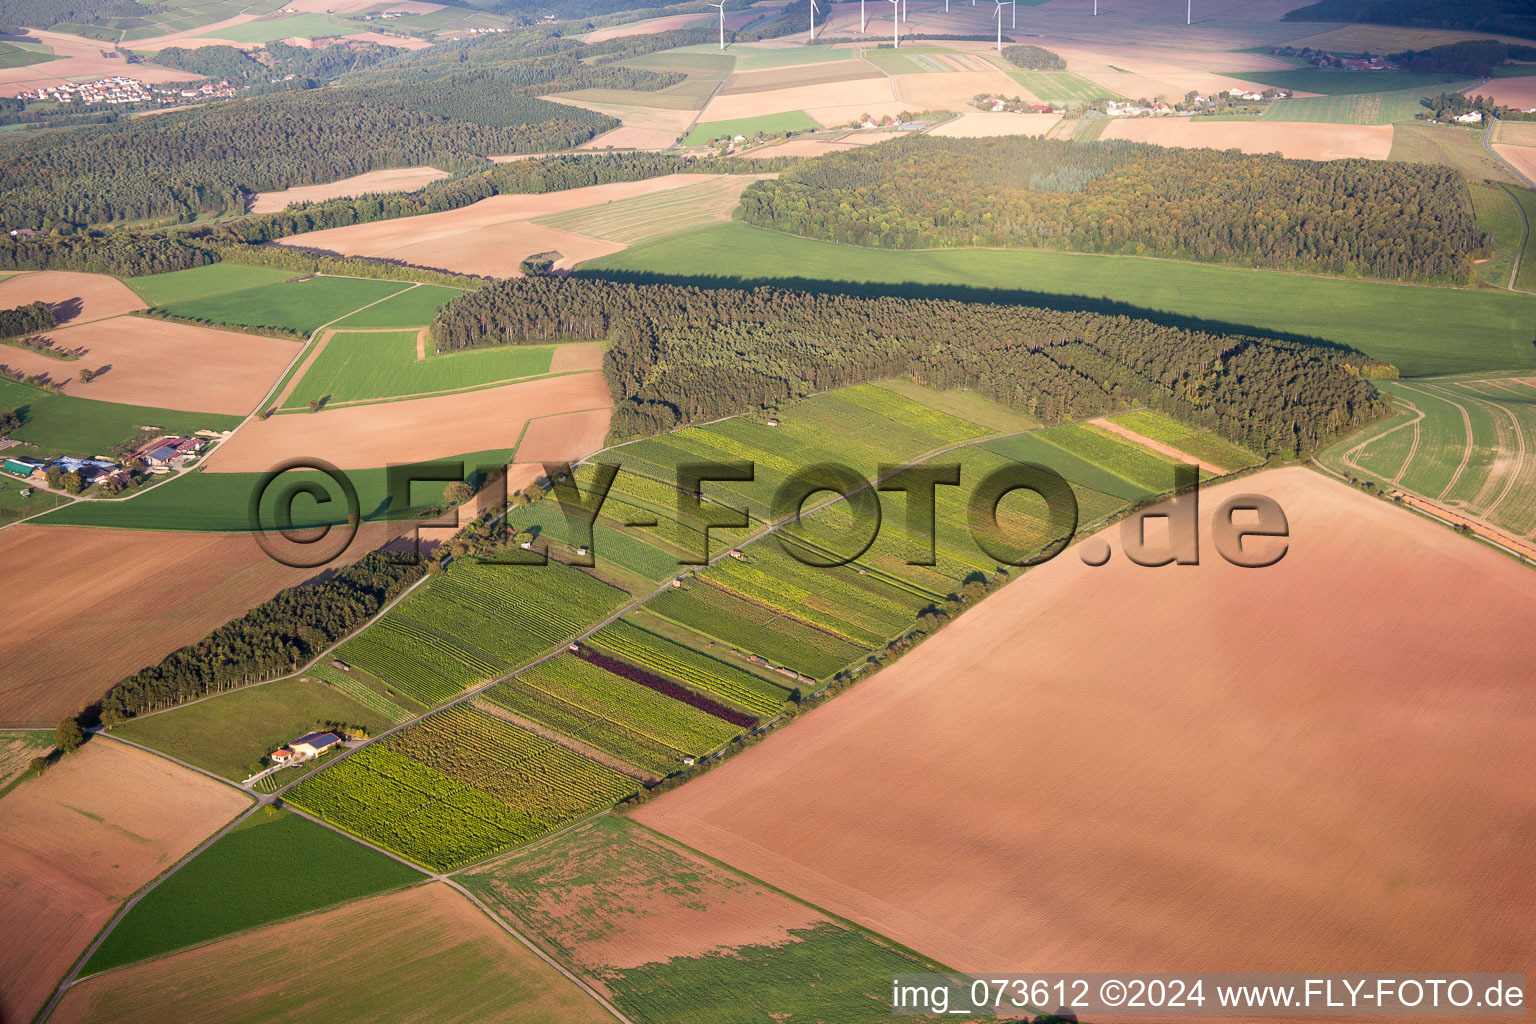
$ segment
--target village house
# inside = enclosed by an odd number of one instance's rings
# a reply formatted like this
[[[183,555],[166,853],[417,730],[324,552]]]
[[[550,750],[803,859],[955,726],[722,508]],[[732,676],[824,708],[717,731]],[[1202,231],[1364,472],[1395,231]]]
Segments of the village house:
[[[1483,112],[1474,110],[1456,116],[1454,119],[1457,123],[1471,124],[1483,122]]]

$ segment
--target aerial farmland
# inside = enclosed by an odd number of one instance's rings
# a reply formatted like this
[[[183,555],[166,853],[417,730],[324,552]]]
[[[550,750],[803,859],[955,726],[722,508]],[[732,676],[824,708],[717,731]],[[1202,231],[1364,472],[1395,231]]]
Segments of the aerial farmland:
[[[0,1022],[437,1022],[543,1024],[871,1024],[892,1019],[1013,1021],[1523,1019],[1536,945],[1531,850],[1536,709],[1526,635],[1536,607],[1536,19],[1520,0],[1257,0],[725,0],[721,3],[16,0],[0,16],[0,804]]]

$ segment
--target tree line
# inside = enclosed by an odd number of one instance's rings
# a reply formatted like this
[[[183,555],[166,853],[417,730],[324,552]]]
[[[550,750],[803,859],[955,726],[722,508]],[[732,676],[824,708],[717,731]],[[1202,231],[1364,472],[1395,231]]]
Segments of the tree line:
[[[1085,143],[1029,138],[946,139],[919,137],[817,157],[788,168],[777,180],[757,182],[744,192],[741,211],[747,223],[842,243],[898,249],[974,246],[1051,249],[1151,256],[1387,279],[1465,283],[1488,240],[1476,223],[1467,184],[1458,171],[1436,165],[1363,160],[1311,161],[1201,149],[1171,149],[1120,141]]]
[[[1002,57],[1014,66],[1024,69],[1046,71],[1067,71],[1067,62],[1053,51],[1034,45],[1017,44],[1004,47],[1002,51]]]
[[[375,551],[324,580],[287,589],[214,631],[209,636],[124,679],[111,689],[102,702],[102,722],[110,726],[134,716],[293,671],[343,636],[359,627],[425,574],[424,565],[401,565],[385,552]]]
[[[0,311],[0,338],[10,338],[26,335],[56,327],[58,323],[57,318],[51,306],[44,301],[36,301],[29,304]]]
[[[1281,341],[1186,330],[1121,316],[951,301],[818,295],[767,287],[742,290],[628,284],[590,279],[531,278],[496,282],[456,299],[440,309],[432,326],[433,343],[442,351],[567,339],[608,341],[605,369],[615,406],[612,430],[615,437],[650,435],[686,424],[765,409],[814,393],[904,375],[939,389],[968,388],[1050,424],[1144,404],[1216,432],[1267,456],[1289,457],[1310,451],[1386,413],[1390,406],[1362,376],[1391,374],[1391,367],[1358,353]]]

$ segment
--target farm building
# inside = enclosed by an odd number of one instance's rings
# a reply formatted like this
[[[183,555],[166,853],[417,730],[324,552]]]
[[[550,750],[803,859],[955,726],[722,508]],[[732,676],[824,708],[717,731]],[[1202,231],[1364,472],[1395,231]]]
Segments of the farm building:
[[[206,440],[173,435],[165,435],[140,448],[133,456],[153,467],[168,467],[198,454],[208,444]]]
[[[272,752],[269,756],[271,761],[276,764],[283,764],[290,760],[294,755],[293,750],[284,747]]]
[[[65,473],[78,473],[84,483],[89,485],[120,470],[120,466],[114,462],[102,459],[81,459],[65,456],[61,456],[50,463],[33,471],[32,476],[40,480],[45,479],[47,470],[56,468]]]
[[[27,477],[44,467],[44,463],[36,460],[21,458],[8,458],[4,460],[3,467],[5,471],[22,477]]]
[[[290,747],[293,754],[309,757],[315,757],[341,743],[340,737],[333,733],[325,732],[307,735],[292,743]]]

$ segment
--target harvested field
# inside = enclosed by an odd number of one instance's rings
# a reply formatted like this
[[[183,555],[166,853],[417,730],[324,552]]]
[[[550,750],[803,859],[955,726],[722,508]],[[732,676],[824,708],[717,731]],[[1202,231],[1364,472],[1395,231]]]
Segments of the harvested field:
[[[681,230],[729,220],[740,201],[741,193],[750,185],[766,176],[740,174],[712,177],[684,187],[648,195],[610,201],[600,206],[591,206],[539,218],[533,223],[583,236],[618,243],[625,247],[660,237]]]
[[[812,909],[746,880],[620,818],[603,817],[581,825],[559,840],[471,870],[462,879],[467,888],[589,972],[628,968],[752,944],[780,944],[791,940],[789,930],[809,927],[830,920]]]
[[[599,29],[589,33],[583,38],[586,43],[591,44],[613,39],[645,34],[665,32],[681,28],[710,17],[709,13],[701,14],[694,13],[668,16],[632,22],[608,28]]]
[[[1204,122],[1197,118],[1166,117],[1162,118],[1123,118],[1111,120],[1103,132],[1101,139],[1123,139],[1171,147],[1225,149],[1236,148],[1249,154],[1278,153],[1288,158],[1319,160],[1358,158],[1385,160],[1391,151],[1394,129],[1392,125],[1351,125],[1308,123],[1218,121]]]
[[[428,48],[433,44],[426,40],[410,36],[405,36],[390,32],[374,31],[370,31],[348,35],[348,41],[369,42],[410,51],[414,51]]]
[[[881,70],[862,60],[835,61],[799,67],[773,69],[736,73],[726,80],[715,95],[721,96],[757,93],[795,87],[820,86],[835,90],[840,83],[859,80],[886,77]]]
[[[563,255],[557,266],[565,269],[579,262],[621,250],[624,245],[529,222],[535,218],[696,185],[724,176],[677,174],[640,181],[601,185],[536,195],[501,195],[458,210],[307,233],[283,239],[280,244],[351,255],[373,256],[459,272],[504,277],[520,276],[519,263],[530,255],[556,250]]]
[[[607,436],[611,413],[610,409],[598,409],[539,418],[530,422],[516,453],[516,459],[523,463],[538,463],[560,461],[576,461],[601,449]]]
[[[54,748],[52,731],[0,731],[0,790],[28,770],[33,758],[46,755]]]
[[[868,682],[708,775],[637,810],[636,818],[740,869],[964,970],[1014,964],[1070,964],[1079,971],[1157,971],[1195,964],[1208,971],[1348,970],[1363,964],[1475,962],[1487,971],[1532,971],[1536,877],[1529,870],[1531,776],[1536,720],[1525,633],[1536,607],[1528,569],[1449,531],[1306,469],[1288,467],[1209,489],[1202,496],[1200,566],[1146,570],[1119,556],[1092,570],[1072,551],[1028,573]],[[1234,568],[1211,549],[1208,517],[1224,497],[1264,493],[1284,507],[1292,535],[1285,559],[1262,571]],[[1035,732],[1071,758],[1019,758],[1021,740]]]
[[[17,273],[0,283],[0,308],[12,308],[39,300],[50,303],[62,327],[118,316],[127,312],[146,308],[145,302],[129,288],[116,279],[105,275],[62,271]],[[2,355],[10,356],[8,349]]]
[[[171,1019],[188,1024],[238,1024],[325,1019],[356,1021],[401,1021],[401,1007],[430,1007],[430,1019],[441,1022],[529,1024],[609,1024],[612,1019],[592,998],[567,981],[462,896],[441,882],[344,906],[317,916],[280,924],[88,980],[71,989],[51,1019],[62,1024],[157,1022]]]
[[[968,71],[937,74],[908,74],[892,76],[897,97],[914,109],[950,110],[963,112],[973,109],[970,104],[974,96],[983,92],[1005,96],[1021,96],[1026,90],[1002,71]]]
[[[1530,147],[1536,147],[1536,122],[1521,122],[1501,120],[1495,123],[1490,141],[1495,144]]]
[[[0,530],[0,590],[28,595],[7,613],[7,629],[0,633],[0,663],[6,666],[0,686],[0,724],[49,726],[102,696],[117,681],[193,641],[285,588],[312,578],[319,570],[290,569],[272,560],[245,534],[166,533],[44,526],[27,523]],[[349,562],[386,542],[395,532],[384,526],[364,526],[343,560]]]
[[[1530,181],[1536,182],[1536,148],[1495,144],[1493,147],[1496,152],[1511,164]]]
[[[1060,114],[1047,114],[998,112],[978,113],[964,113],[960,117],[939,126],[928,133],[936,137],[969,138],[1018,135],[1037,136],[1045,135],[1062,119]]]
[[[814,157],[834,152],[855,148],[855,144],[850,143],[845,140],[825,141],[813,138],[794,138],[781,143],[736,151],[732,154],[732,158],[749,159],[765,159],[784,156]]]
[[[149,754],[106,739],[95,739],[36,778],[7,794],[0,806],[6,825],[0,840],[0,916],[7,924],[0,942],[0,1007],[6,1020],[27,1021],[42,1007],[70,966],[116,910],[119,903],[179,859],[250,804],[247,795]]]
[[[803,110],[816,106],[866,104],[897,99],[889,80],[881,77],[856,79],[834,87],[822,85],[801,86],[727,95],[718,94],[704,109],[699,122],[729,121]]]
[[[552,358],[549,373],[566,373],[576,371],[601,370],[603,360],[603,348],[601,344],[591,343],[574,343],[557,346]]]
[[[300,349],[291,341],[131,316],[123,316],[45,333],[60,348],[87,350],[79,360],[65,362],[27,349],[8,347],[0,350],[0,362],[29,373],[66,376],[62,390],[69,396],[157,408],[240,415],[251,412]],[[73,378],[80,368],[90,368],[97,374],[88,384]]]
[[[329,183],[294,187],[282,191],[261,193],[256,196],[250,206],[250,212],[260,214],[280,211],[291,205],[302,202],[316,202],[336,198],[362,196],[366,194],[414,191],[431,182],[449,176],[448,172],[431,167],[412,167],[369,172]],[[391,42],[384,45],[397,45]]]
[[[599,103],[552,94],[541,98],[608,114],[621,120],[621,126],[581,144],[578,149],[630,148],[645,149],[663,149],[669,147],[686,132],[696,113],[695,109],[662,108],[610,103]]]
[[[252,421],[208,458],[206,466],[213,473],[263,472],[284,459],[301,455],[323,459],[343,469],[363,469],[396,463],[431,460],[484,449],[487,442],[512,446],[532,417],[610,407],[610,395],[601,373],[578,373],[441,396],[276,416]]]

